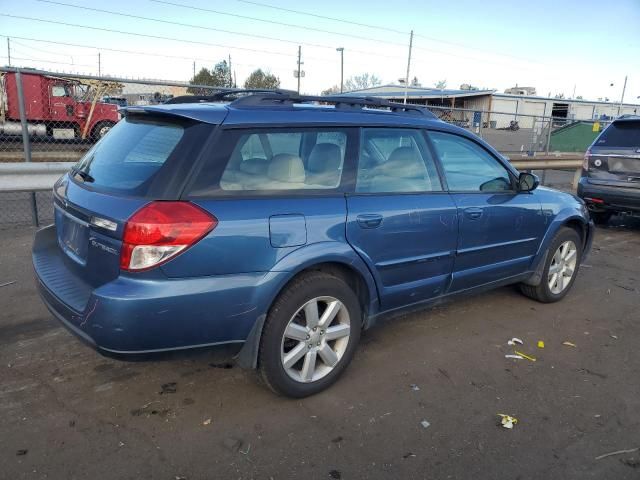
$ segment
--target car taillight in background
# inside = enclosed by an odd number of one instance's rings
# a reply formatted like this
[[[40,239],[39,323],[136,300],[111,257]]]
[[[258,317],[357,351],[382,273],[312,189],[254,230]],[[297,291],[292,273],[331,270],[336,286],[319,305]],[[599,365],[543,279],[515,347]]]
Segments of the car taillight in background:
[[[214,229],[219,221],[212,215],[192,203],[176,201],[154,201],[143,207],[131,216],[124,228],[123,242],[120,260],[121,269],[127,271],[140,271],[155,267],[169,260],[196,243]]]
[[[590,161],[591,153],[590,149],[587,149],[584,156],[583,165],[582,167],[584,171],[588,171],[589,169],[589,165]]]

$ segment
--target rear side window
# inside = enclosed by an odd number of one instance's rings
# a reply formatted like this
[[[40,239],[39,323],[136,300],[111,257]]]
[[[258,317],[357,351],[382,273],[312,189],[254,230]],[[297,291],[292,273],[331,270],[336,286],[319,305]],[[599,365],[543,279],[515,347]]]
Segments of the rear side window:
[[[356,193],[399,193],[443,191],[433,159],[430,154],[422,131],[407,129],[385,128],[364,128],[362,132],[360,153],[356,184]]]
[[[220,189],[226,191],[286,191],[309,190],[329,190],[338,188],[341,182],[346,150],[347,132],[338,130],[327,130],[306,129],[293,131],[256,131],[234,132],[233,148],[220,179]]]
[[[144,188],[161,170],[185,135],[186,124],[141,119],[125,118],[115,125],[107,135],[90,149],[74,168],[75,178],[93,188],[124,193],[133,195],[143,193]]]
[[[606,129],[598,139],[595,144],[597,146],[624,147],[640,147],[640,121],[622,121],[620,122],[615,122]]]

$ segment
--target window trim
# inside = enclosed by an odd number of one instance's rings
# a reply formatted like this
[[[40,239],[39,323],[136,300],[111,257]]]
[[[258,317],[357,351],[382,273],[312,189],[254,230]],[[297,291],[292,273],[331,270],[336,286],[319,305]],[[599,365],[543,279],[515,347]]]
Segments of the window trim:
[[[357,154],[355,167],[353,172],[354,176],[351,191],[346,193],[350,196],[382,196],[405,195],[419,195],[442,194],[449,194],[446,182],[444,182],[438,159],[434,154],[429,139],[425,138],[425,142],[428,152],[432,157],[437,176],[440,183],[441,190],[430,190],[403,192],[359,192],[356,190],[357,184],[357,176],[360,160],[361,145],[364,132],[365,129],[405,130],[415,131],[420,136],[424,138],[425,126],[383,125],[364,125],[357,128],[358,132],[357,143]],[[425,168],[428,170],[424,153],[421,147],[417,143],[417,147],[421,150],[423,163],[425,163]]]
[[[328,197],[343,196],[351,190],[355,182],[355,167],[358,142],[358,127],[335,125],[257,125],[230,125],[225,127],[223,123],[218,130],[215,140],[203,153],[201,161],[183,192],[183,198],[196,200],[220,198],[231,199],[235,198],[250,199],[316,197]],[[267,190],[225,190],[220,187],[220,182],[237,142],[242,135],[277,133],[293,133],[300,132],[304,133],[309,131],[320,132],[343,132],[346,136],[345,154],[340,184],[336,188],[313,189]],[[213,185],[209,193],[193,194],[192,192],[208,162],[217,163],[212,171]],[[233,141],[225,140],[225,136],[233,135]],[[217,155],[219,161],[211,158]],[[222,145],[224,150],[219,150]]]
[[[496,155],[480,142],[473,138],[454,132],[432,128],[425,128],[424,130],[427,137],[427,141],[432,151],[441,171],[441,175],[445,180],[446,189],[448,193],[457,194],[485,194],[497,195],[499,194],[514,195],[519,193],[517,186],[517,177],[511,165],[506,163],[502,157]],[[498,190],[492,191],[470,190],[450,190],[446,177],[444,166],[431,137],[431,132],[442,133],[465,139],[476,145],[486,152],[489,156],[498,162],[498,164],[504,168],[509,176],[511,183],[511,190]]]

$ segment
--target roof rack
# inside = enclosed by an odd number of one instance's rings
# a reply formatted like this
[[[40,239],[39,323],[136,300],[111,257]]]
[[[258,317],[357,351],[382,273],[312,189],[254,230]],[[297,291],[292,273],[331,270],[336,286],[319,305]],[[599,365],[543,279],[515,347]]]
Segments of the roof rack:
[[[236,89],[224,88],[219,91],[210,95],[184,95],[175,97],[164,102],[166,104],[202,103],[211,102],[219,102],[228,99],[237,100],[232,97],[239,97],[254,94],[264,94],[273,93],[292,94],[296,92],[286,90],[260,89]]]
[[[395,113],[400,113],[419,114],[430,117],[435,118],[435,115],[423,106],[412,104],[404,104],[391,102],[385,99],[370,97],[341,96],[337,95],[329,96],[318,96],[300,95],[294,92],[286,91],[259,91],[254,94],[241,97],[231,103],[235,107],[259,107],[290,106],[294,104],[298,104],[312,102],[317,102],[327,104],[334,104],[336,109],[361,110],[368,107],[374,109],[387,109]]]

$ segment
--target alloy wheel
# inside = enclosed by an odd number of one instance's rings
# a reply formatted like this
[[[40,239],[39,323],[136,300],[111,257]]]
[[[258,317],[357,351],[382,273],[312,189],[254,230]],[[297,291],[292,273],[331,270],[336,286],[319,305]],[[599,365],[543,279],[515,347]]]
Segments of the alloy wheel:
[[[551,292],[556,295],[560,294],[568,287],[575,272],[577,261],[577,247],[573,241],[567,240],[560,245],[554,254],[548,272],[548,285]]]
[[[317,381],[331,372],[338,364],[343,357],[349,343],[350,329],[350,317],[346,306],[336,298],[328,296],[315,297],[306,303],[292,316],[287,325],[284,332],[281,345],[281,362],[288,376],[298,382],[307,383]]]

